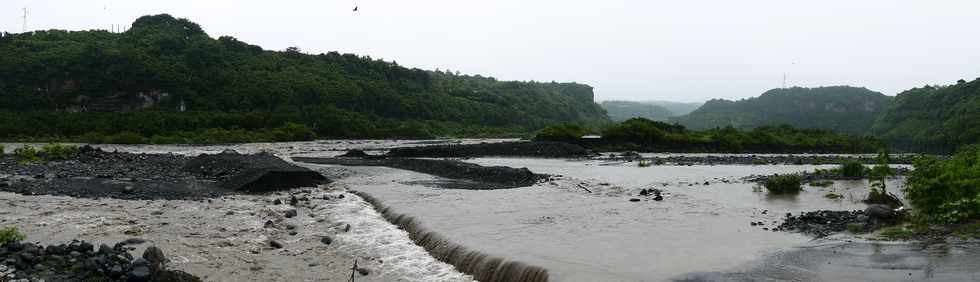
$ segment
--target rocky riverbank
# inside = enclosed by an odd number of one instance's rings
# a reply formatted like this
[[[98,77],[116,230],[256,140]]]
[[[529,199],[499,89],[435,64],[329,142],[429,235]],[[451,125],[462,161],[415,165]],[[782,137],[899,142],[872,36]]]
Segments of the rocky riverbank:
[[[264,190],[314,186],[327,180],[321,174],[288,163],[272,155],[262,154],[242,155],[231,151],[220,154],[194,157],[170,154],[140,154],[117,152],[107,152],[96,148],[85,146],[67,160],[43,162],[21,162],[15,155],[0,155],[0,190],[28,195],[56,195],[86,198],[111,198],[135,200],[164,199],[170,200],[214,198],[229,194],[259,191],[258,187]]]
[[[531,186],[549,178],[547,175],[537,174],[526,168],[515,168],[500,166],[494,166],[490,167],[453,160],[376,157],[368,156],[358,151],[352,151],[338,158],[316,158],[294,157],[293,161],[318,164],[328,164],[350,166],[382,166],[413,171],[456,180],[472,181],[474,185],[447,185],[446,188],[472,189],[482,190],[515,188]]]
[[[494,156],[499,157],[529,157],[552,158],[581,158],[595,156],[593,152],[579,145],[559,142],[505,142],[499,143],[464,144],[458,145],[439,145],[415,147],[392,148],[385,156],[400,158],[465,158]]]
[[[134,257],[129,251],[133,248],[128,245],[138,245],[146,242],[141,239],[131,239],[114,244],[113,248],[103,243],[96,248],[92,243],[81,241],[74,241],[70,243],[44,246],[32,243],[13,242],[0,247],[0,281],[114,281],[147,282],[153,281],[182,282],[202,281],[201,279],[183,271],[167,269],[168,260],[161,249],[154,246],[147,247],[141,257]]]

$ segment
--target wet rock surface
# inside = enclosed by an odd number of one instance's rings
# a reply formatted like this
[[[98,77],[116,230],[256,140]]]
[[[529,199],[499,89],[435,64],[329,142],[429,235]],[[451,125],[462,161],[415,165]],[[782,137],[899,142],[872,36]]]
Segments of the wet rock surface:
[[[190,160],[182,166],[182,170],[198,176],[215,180],[223,188],[237,191],[256,192],[264,192],[301,187],[312,187],[328,181],[324,176],[312,170],[291,164],[271,154],[265,153],[250,155],[244,155],[231,150],[212,155],[204,154]]]
[[[143,199],[189,199],[217,197],[232,192],[219,187],[210,181],[201,181],[191,174],[180,169],[190,158],[171,154],[139,154],[115,152],[107,152],[87,146],[81,148],[78,154],[69,160],[52,162],[21,163],[12,155],[0,155],[0,184],[0,191],[5,191],[28,195],[53,195],[94,198]]]
[[[559,142],[505,142],[503,143],[490,143],[455,145],[442,145],[415,147],[393,148],[384,156],[403,158],[461,158],[495,156],[520,157],[565,158],[576,158],[594,156],[591,151],[579,145]]]
[[[867,223],[866,217],[862,218],[864,211],[834,211],[825,210],[819,211],[804,212],[798,215],[787,214],[783,221],[777,229],[790,232],[798,232],[818,237],[825,237],[835,233],[846,231],[848,224],[856,223]],[[858,219],[866,219],[862,222]]]
[[[117,152],[108,152],[85,145],[74,157],[64,161],[20,163],[14,155],[0,155],[0,190],[28,195],[55,195],[88,198],[111,198],[133,200],[164,199],[168,200],[213,198],[238,192],[261,192],[271,190],[315,186],[326,181],[322,175],[311,170],[290,164],[272,155],[266,154],[244,155],[232,152],[215,155],[205,155],[195,158],[171,154],[140,154]]]
[[[525,168],[514,168],[502,166],[494,166],[490,167],[453,160],[443,160],[400,158],[380,158],[360,159],[338,158],[319,158],[293,157],[294,161],[318,164],[329,164],[351,166],[382,166],[413,171],[453,179],[469,180],[478,182],[483,185],[452,186],[464,189],[504,189],[530,186],[548,178],[548,175],[536,174]]]
[[[164,281],[182,282],[188,281],[203,281],[197,277],[182,271],[166,270],[167,259],[158,247],[149,247],[142,256],[134,258],[129,252],[126,242],[121,242],[112,247],[104,244],[96,248],[90,243],[82,241],[74,241],[67,244],[50,245],[46,246],[30,243],[13,242],[0,247],[0,281],[15,281],[19,279],[27,279],[27,281]]]

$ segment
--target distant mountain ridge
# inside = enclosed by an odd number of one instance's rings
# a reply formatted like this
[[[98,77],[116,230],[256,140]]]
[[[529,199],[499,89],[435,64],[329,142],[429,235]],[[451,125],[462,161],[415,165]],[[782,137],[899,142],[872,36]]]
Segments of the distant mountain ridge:
[[[719,99],[710,100],[690,114],[670,119],[692,129],[702,129],[731,126],[738,128],[753,128],[762,126],[787,124],[795,127],[823,129],[860,135],[869,135],[871,127],[878,114],[886,108],[891,98],[881,93],[862,88],[846,86],[832,86],[828,87],[808,88],[797,87],[770,90],[757,97],[734,101]]]
[[[636,101],[614,100],[600,102],[600,106],[605,109],[611,120],[616,121],[622,121],[636,117],[641,117],[653,120],[666,121],[673,117],[686,114],[700,107],[704,103],[689,103],[665,101],[655,100],[657,101]]]

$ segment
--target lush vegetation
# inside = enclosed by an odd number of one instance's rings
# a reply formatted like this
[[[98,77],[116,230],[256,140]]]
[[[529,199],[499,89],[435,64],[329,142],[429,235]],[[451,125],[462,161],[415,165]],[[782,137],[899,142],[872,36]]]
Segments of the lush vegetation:
[[[961,80],[954,85],[942,86],[926,86],[905,91],[897,95],[876,121],[872,132],[878,137],[889,142],[892,147],[906,151],[940,153],[946,154],[953,152],[962,144],[972,144],[980,142],[980,79],[968,82]]]
[[[39,149],[26,145],[20,147],[14,150],[14,154],[20,163],[27,163],[43,161],[57,161],[66,160],[78,153],[79,149],[78,147],[73,145],[51,144],[46,144]]]
[[[785,124],[800,128],[812,128],[830,130],[837,132],[866,135],[876,117],[888,104],[890,97],[864,88],[841,86],[808,88],[799,87],[769,90],[758,97],[736,101],[720,100],[711,100],[695,111],[687,115],[673,119],[681,124],[694,129],[704,129],[730,126],[740,129],[744,129]]]
[[[588,133],[588,130],[576,124],[564,123],[561,124],[553,125],[546,127],[538,132],[533,139],[536,141],[555,141],[575,143],[582,137]]]
[[[464,75],[448,71],[428,71],[403,67],[395,62],[333,52],[313,55],[292,47],[284,51],[269,51],[228,36],[213,39],[195,23],[165,15],[139,17],[127,32],[49,30],[20,34],[3,33],[0,37],[0,120],[0,139],[23,140],[73,141],[88,138],[114,143],[128,143],[154,141],[163,143],[188,142],[310,140],[310,134],[284,135],[276,129],[302,124],[320,138],[412,138],[461,135],[472,136],[526,134],[555,123],[570,122],[593,128],[609,122],[604,111],[593,101],[593,88],[583,84],[500,81],[490,77]]]
[[[840,164],[839,170],[841,175],[847,177],[856,178],[860,178],[865,176],[866,172],[866,168],[862,162],[857,161],[853,160],[849,160],[844,162]]]
[[[970,145],[963,148],[950,159],[946,160],[931,156],[924,156],[913,161],[914,169],[909,176],[904,191],[906,196],[915,209],[917,218],[926,222],[939,223],[958,223],[970,220],[980,219],[980,145]]]
[[[612,121],[621,122],[636,117],[640,117],[654,120],[665,121],[677,115],[665,107],[644,102],[624,101],[603,101],[600,105],[607,113]]]
[[[4,228],[0,229],[0,246],[4,246],[9,243],[18,242],[26,239],[26,236],[20,233],[16,228],[12,227],[7,227],[9,228]]]
[[[738,130],[733,127],[718,128],[700,131],[687,130],[684,126],[640,118],[634,118],[608,126],[601,130],[602,138],[595,140],[578,139],[577,143],[600,150],[633,150],[663,152],[806,152],[862,153],[874,152],[880,144],[872,138],[850,136],[817,129],[799,129],[788,126],[761,127],[750,130]],[[544,129],[537,139],[548,139],[554,136],[581,136],[580,128],[557,125]]]
[[[802,191],[802,184],[803,178],[798,174],[784,174],[780,175],[774,175],[766,179],[763,185],[771,194],[794,194]]]

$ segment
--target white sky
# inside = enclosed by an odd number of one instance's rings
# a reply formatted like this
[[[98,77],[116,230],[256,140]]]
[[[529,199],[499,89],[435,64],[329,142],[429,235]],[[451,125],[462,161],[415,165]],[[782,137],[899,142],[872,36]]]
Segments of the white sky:
[[[788,73],[788,85],[810,86],[841,85],[863,86],[889,95],[927,84],[952,84],[958,79],[971,80],[980,76],[980,1],[827,0],[815,1],[779,0],[690,0],[686,1],[622,0],[356,0],[359,12],[353,12],[354,0],[281,1],[179,0],[155,1],[141,0],[2,0],[0,7],[0,31],[22,32],[22,8],[28,8],[28,29],[109,29],[110,25],[127,25],[140,15],[167,13],[199,23],[214,38],[225,34],[268,49],[281,50],[294,45],[309,53],[336,51],[392,60],[409,67],[458,70],[463,73],[487,75],[506,80],[573,81],[594,85],[598,100],[612,99],[698,101],[713,98],[740,98],[756,96],[766,90],[781,86],[783,73]]]

